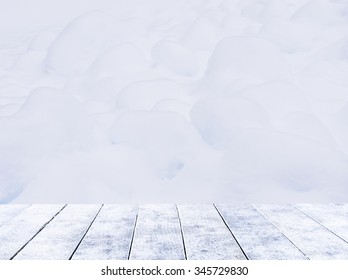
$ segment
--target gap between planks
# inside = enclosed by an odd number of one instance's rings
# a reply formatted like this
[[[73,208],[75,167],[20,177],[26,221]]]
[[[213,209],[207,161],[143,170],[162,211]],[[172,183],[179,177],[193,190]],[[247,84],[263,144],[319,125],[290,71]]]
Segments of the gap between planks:
[[[102,204],[97,213],[88,227],[86,231],[79,242],[69,258],[69,260],[71,260],[79,247],[85,237],[93,224],[103,207],[105,205],[103,204]]]
[[[184,226],[181,215],[179,209],[184,206],[175,204],[173,208],[175,214],[177,218],[176,221],[178,229],[179,229],[177,237],[182,244],[183,255],[184,259],[188,259],[187,246],[192,246],[192,244],[186,244],[186,240]],[[346,243],[348,243],[342,236],[335,232],[335,228],[331,229],[331,224],[325,224],[326,219],[323,224],[321,221],[320,213],[312,212],[318,214],[320,219],[318,221],[317,216],[313,215],[304,208],[299,207],[295,205],[290,205],[296,210],[304,215],[314,223],[331,233],[333,235]],[[208,204],[213,207],[217,213],[223,224],[227,229],[231,235],[231,239],[235,241],[246,259],[250,259],[247,251],[245,251],[242,240],[239,240],[238,235],[235,235],[234,228],[229,226],[229,223],[224,215],[220,210],[218,205]],[[295,244],[299,243],[287,236],[287,231],[282,231],[282,225],[279,229],[277,222],[273,222],[273,217],[268,216],[269,213],[265,214],[263,211],[263,205],[260,205],[261,209],[260,210],[259,205],[252,204],[251,206],[274,226],[292,244],[308,259],[310,258],[303,252],[304,251]],[[36,231],[10,258],[12,260],[56,218],[67,206],[66,204]],[[95,215],[91,221],[87,228],[79,240],[76,246],[68,259],[71,260],[79,249],[81,244],[97,219],[105,204],[102,204]],[[130,231],[131,233],[129,248],[127,259],[131,259],[132,252],[137,229],[139,225],[138,220],[140,206],[138,204],[135,217],[133,229]],[[185,223],[187,228],[187,218],[190,217],[186,214]],[[5,223],[7,223],[17,216],[15,216]],[[161,206],[157,211],[161,212]],[[23,210],[16,213],[19,215]],[[166,221],[164,218],[163,222],[165,225]],[[31,205],[26,208],[23,209],[28,209]],[[162,224],[160,220],[158,224]],[[302,247],[301,242],[300,247]]]
[[[54,216],[39,229],[24,245],[9,259],[12,260],[28,245],[43,229],[51,222],[64,210],[67,205],[66,203]]]
[[[130,260],[131,253],[134,240],[135,232],[137,224],[139,212],[139,204],[137,207],[137,211],[135,219],[135,221],[133,229],[132,236],[129,249],[128,255],[127,259]]]

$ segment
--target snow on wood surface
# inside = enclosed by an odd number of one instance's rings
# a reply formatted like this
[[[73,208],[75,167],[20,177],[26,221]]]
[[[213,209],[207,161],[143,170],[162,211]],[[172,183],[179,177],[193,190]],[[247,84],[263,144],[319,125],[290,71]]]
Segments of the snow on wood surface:
[[[324,260],[335,259],[348,259],[348,244],[321,225],[291,205],[257,205],[257,208],[269,218],[301,251],[305,253],[308,258],[313,259],[320,259]]]
[[[332,205],[318,204],[314,205],[310,204],[298,204],[294,206],[299,209],[318,222],[330,230],[348,243],[348,209],[347,205]]]
[[[221,214],[246,254],[249,259],[257,260],[258,259],[276,260],[291,259],[307,259],[304,254],[281,233],[277,227],[251,205],[241,205],[237,206],[227,205],[217,205],[217,208]]]
[[[142,205],[139,209],[138,215],[130,257],[130,259],[165,260],[176,260],[185,259],[183,244],[178,214],[175,205]]]
[[[58,215],[17,255],[15,259],[30,259],[53,260],[60,260],[69,259],[80,242],[100,209],[102,205],[84,205],[70,204]]]
[[[38,233],[41,228],[61,210],[64,205],[32,205],[25,209],[12,219],[5,224],[0,227],[0,259],[9,259],[13,257],[34,235]]]
[[[243,259],[247,258],[252,259],[348,259],[348,204],[336,205],[332,204],[256,205],[160,205],[90,205],[0,205],[0,259],[41,259],[45,260],[76,259],[180,259]]]
[[[180,217],[183,233],[187,257],[187,259],[198,260],[213,259],[217,259],[221,260],[226,259],[246,259],[242,251],[213,205],[178,205],[178,209]]]
[[[23,210],[28,207],[30,206],[28,205],[23,205],[19,204],[17,205],[0,205],[0,227],[4,224],[9,221],[16,216]]]
[[[97,259],[101,260],[110,259],[116,259],[123,260],[128,259],[136,218],[138,207],[130,205],[104,205],[96,219],[74,255],[72,259]]]

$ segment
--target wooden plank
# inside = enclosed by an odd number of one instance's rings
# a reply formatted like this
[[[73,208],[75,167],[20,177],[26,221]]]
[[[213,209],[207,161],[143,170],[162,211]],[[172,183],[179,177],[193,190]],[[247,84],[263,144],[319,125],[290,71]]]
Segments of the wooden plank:
[[[138,215],[130,257],[130,259],[139,260],[170,260],[185,259],[183,244],[179,219],[175,205],[144,205],[139,208]]]
[[[216,260],[231,259],[246,259],[241,249],[213,205],[179,205],[178,209],[182,227],[185,244],[187,259],[196,260],[203,260],[212,259]]]
[[[46,260],[65,260],[70,258],[87,231],[102,205],[84,205],[70,204],[50,223],[14,258],[17,259],[26,259],[33,260],[37,259]],[[36,218],[34,215],[32,219]]]
[[[256,207],[274,223],[306,256],[311,259],[329,260],[332,259],[348,259],[348,244],[336,236],[328,230],[291,205],[256,205]]]
[[[348,204],[344,205],[322,204],[296,204],[295,207],[299,209],[324,226],[333,232],[341,238],[347,242],[348,242]]]
[[[101,260],[110,259],[124,260],[128,259],[138,208],[137,206],[127,205],[104,205],[101,211],[79,247],[73,257],[73,259],[81,259],[88,260],[97,259]]]
[[[237,206],[225,205],[216,205],[217,208],[228,226],[243,249],[248,258],[254,260],[284,260],[307,259],[305,255],[280,232],[277,227],[251,205],[241,205]]]
[[[15,255],[32,237],[40,231],[44,225],[48,222],[61,210],[64,205],[32,205],[24,210],[15,217],[0,227],[0,259],[9,259]]]
[[[19,214],[20,212],[29,207],[29,205],[19,204],[7,204],[5,205],[0,205],[0,226],[6,223]]]

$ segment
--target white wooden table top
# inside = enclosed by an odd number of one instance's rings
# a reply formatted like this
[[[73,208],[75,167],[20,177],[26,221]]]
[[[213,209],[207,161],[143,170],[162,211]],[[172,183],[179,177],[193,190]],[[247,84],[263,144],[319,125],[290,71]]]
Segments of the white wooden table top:
[[[99,204],[37,205],[0,205],[0,259],[53,260],[75,259],[96,260],[110,259],[159,260],[169,259],[176,260],[189,259],[193,260],[254,259],[266,260],[297,259],[348,259],[348,204],[308,204],[274,205],[227,205],[223,204],[185,205],[164,204],[146,205]]]

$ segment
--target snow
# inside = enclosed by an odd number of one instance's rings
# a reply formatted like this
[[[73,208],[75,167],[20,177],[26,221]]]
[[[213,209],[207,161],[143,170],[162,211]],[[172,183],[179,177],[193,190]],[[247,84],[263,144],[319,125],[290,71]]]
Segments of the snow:
[[[257,86],[249,87],[234,94],[248,99],[253,100],[259,104],[267,113],[271,120],[276,120],[286,116],[291,113],[296,112],[309,112],[310,110],[308,99],[305,92],[291,83],[279,81],[275,81],[263,84]]]
[[[295,112],[290,114],[283,118],[283,119],[279,126],[279,130],[295,135],[309,139],[322,144],[326,146],[335,146],[335,140],[326,125],[317,118],[312,115],[300,112]]]
[[[114,31],[113,26],[117,26],[113,17],[101,12],[93,11],[77,18],[67,25],[67,26],[59,35],[49,47],[47,51],[46,64],[47,70],[56,72],[61,75],[70,77],[81,74],[89,69],[89,68],[95,59],[112,44],[113,38],[118,33]]]
[[[191,118],[194,125],[200,133],[203,139],[211,146],[218,149],[223,148],[229,145],[233,139],[238,139],[239,135],[241,135],[243,130],[254,128],[270,128],[270,126],[267,115],[263,108],[255,102],[244,98],[230,97],[216,97],[212,98],[206,98],[196,103],[192,109],[191,114]]]
[[[89,74],[92,79],[99,80],[104,79],[110,77],[117,77],[121,79],[126,79],[130,76],[133,76],[147,71],[150,67],[149,63],[144,55],[138,50],[136,46],[130,43],[125,43],[110,49],[99,56],[93,63],[89,69]]]
[[[194,205],[178,205],[177,208],[181,223],[183,237],[185,244],[185,248],[187,259],[198,260],[210,260],[214,259],[225,260],[229,260],[233,259],[240,260],[244,260],[245,257],[239,245],[234,238],[232,239],[229,238],[230,234],[229,230],[223,222],[219,214],[213,205],[204,205],[196,204]],[[214,246],[209,247],[210,243]]]
[[[304,201],[311,200],[319,202],[328,201],[341,201],[340,196],[345,193],[348,177],[347,169],[348,163],[346,154],[307,138],[293,135],[289,133],[275,132],[258,129],[250,129],[231,142],[223,160],[222,169],[224,174],[228,179],[228,184],[234,185],[238,191],[229,195],[238,195],[243,201],[256,200],[266,200],[268,196],[275,195],[278,201]],[[331,178],[335,178],[334,186]]]
[[[208,259],[249,259],[254,260],[347,259],[348,245],[346,241],[348,236],[348,204],[294,204],[154,204],[139,205],[119,204],[99,204],[36,205],[14,204],[0,205],[0,230],[1,244],[0,259],[29,260],[67,259],[80,260],[110,259],[117,260],[135,259],[139,260],[160,259]]]
[[[311,260],[317,260],[325,258],[326,260],[339,259],[345,259],[345,253],[348,249],[345,240],[338,238],[333,238],[332,230],[337,230],[330,225],[331,230],[325,227],[326,223],[322,224],[311,215],[309,211],[302,212],[290,205],[286,207],[277,205],[258,205],[257,209],[262,213],[288,238]],[[329,216],[332,212],[327,214]]]
[[[291,53],[305,51],[310,51],[314,47],[316,40],[316,36],[317,30],[313,27],[303,24],[279,18],[275,17],[271,17],[268,21],[263,24],[260,30],[260,36],[267,39],[276,44],[280,47],[280,49],[286,53]]]
[[[162,66],[173,72],[175,74],[187,76],[194,76],[199,70],[199,65],[196,57],[194,52],[191,52],[180,45],[170,41],[159,41],[152,49],[152,57],[155,64],[159,66]]]
[[[40,0],[7,2],[0,0],[0,165],[0,203],[133,202],[276,202],[343,202],[347,200],[348,136],[347,124],[348,106],[348,2],[344,0],[179,0],[132,0],[48,1]]]
[[[182,43],[188,48],[192,50],[201,51],[208,51],[212,50],[217,42],[218,42],[217,29],[213,22],[211,21],[209,17],[205,16],[199,16],[187,29],[182,36]]]
[[[142,151],[146,156],[157,176],[163,179],[172,179],[181,173],[185,167],[187,161],[190,161],[194,154],[198,152],[197,149],[203,144],[198,134],[188,122],[183,117],[176,113],[170,112],[150,112],[137,111],[135,112],[128,112],[123,114],[115,120],[112,129],[111,137],[114,144],[125,144]]]
[[[190,102],[191,97],[187,95],[182,87],[178,84],[170,80],[164,79],[156,80],[137,81],[129,84],[127,86],[120,90],[116,98],[116,106],[120,108],[126,108],[132,110],[150,110],[160,101],[167,99],[172,99],[183,102]]]
[[[216,205],[217,209],[223,217],[226,223],[243,249],[249,260],[265,259],[269,260],[302,259],[307,259],[307,257],[276,227],[263,215],[253,206],[249,205],[240,205],[236,206],[226,205]],[[251,232],[250,228],[256,229]]]
[[[134,235],[129,257],[130,260],[142,260],[146,259],[151,260],[174,260],[178,259],[183,260],[185,259],[184,247],[177,209],[175,205],[169,205],[165,204],[163,205],[141,205],[139,208]]]
[[[212,54],[208,62],[206,77],[207,86],[214,91],[224,90],[228,86],[241,80],[249,84],[256,83],[261,83],[274,80],[285,80],[289,77],[287,62],[283,53],[274,45],[265,39],[248,37],[236,36],[238,37],[228,37],[219,42]]]

